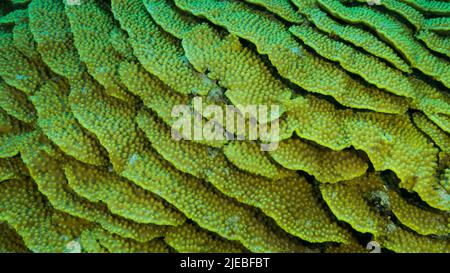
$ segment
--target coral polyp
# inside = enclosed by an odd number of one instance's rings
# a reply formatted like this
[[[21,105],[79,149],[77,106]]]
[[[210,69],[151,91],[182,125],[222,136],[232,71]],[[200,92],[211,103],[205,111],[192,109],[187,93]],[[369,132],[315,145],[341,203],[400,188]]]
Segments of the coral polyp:
[[[368,242],[377,242],[385,252],[450,252],[450,8],[449,1],[393,0],[370,1],[354,0],[106,0],[7,0],[0,5],[0,252],[281,252],[368,252]],[[174,127],[181,124],[174,113],[178,106],[186,106],[188,123],[205,136],[208,128],[220,128],[225,138],[189,138],[190,132],[183,129],[181,139],[174,138]],[[256,115],[246,114],[247,106],[276,106],[277,111],[268,116],[259,109]],[[257,138],[252,139],[252,131],[241,133],[239,125],[249,128],[258,124]],[[232,107],[238,118],[230,123],[222,117]],[[270,133],[260,129],[270,125]]]

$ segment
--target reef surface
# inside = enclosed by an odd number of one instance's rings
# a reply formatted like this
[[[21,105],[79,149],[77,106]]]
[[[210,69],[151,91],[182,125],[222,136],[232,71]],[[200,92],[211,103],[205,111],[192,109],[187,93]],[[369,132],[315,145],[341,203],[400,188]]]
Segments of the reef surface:
[[[0,5],[0,252],[370,252],[366,245],[378,244],[383,252],[450,252],[450,2],[413,0],[244,0],[7,0]],[[205,106],[279,105],[280,112],[273,119],[281,125],[279,135],[255,141],[183,139],[174,140],[171,129],[177,121],[171,110],[178,105],[192,105],[195,98],[200,98]],[[277,149],[262,151],[260,143],[276,141]],[[231,136],[238,131],[219,120],[215,120]],[[192,114],[192,118],[208,124],[212,116]],[[268,121],[258,115],[256,123],[264,124]]]

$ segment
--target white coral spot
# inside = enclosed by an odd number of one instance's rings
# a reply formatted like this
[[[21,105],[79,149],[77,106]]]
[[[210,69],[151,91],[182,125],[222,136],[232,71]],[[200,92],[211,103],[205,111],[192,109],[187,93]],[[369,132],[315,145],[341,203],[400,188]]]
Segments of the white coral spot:
[[[19,80],[24,80],[29,78],[29,76],[23,75],[16,75],[16,79]]]
[[[67,5],[72,6],[78,5],[77,6],[81,5],[81,0],[67,0]]]
[[[207,85],[209,85],[213,83],[213,81],[206,75],[202,73],[199,73],[199,75],[202,79],[204,84]]]
[[[299,57],[303,57],[303,53],[299,47],[293,47],[290,49],[292,53],[293,53]]]
[[[381,0],[367,0],[368,5],[372,6],[375,5],[381,5]]]
[[[132,166],[137,160],[138,158],[139,157],[135,154],[134,154],[130,157],[129,162]]]
[[[386,227],[385,230],[389,233],[390,233],[396,230],[397,228],[397,227],[393,222],[389,222]]]
[[[183,55],[180,57],[184,65],[189,66],[190,66],[190,63],[188,58],[186,57],[188,56]]]
[[[66,244],[64,252],[67,253],[81,253],[81,245],[77,239],[71,241]]]

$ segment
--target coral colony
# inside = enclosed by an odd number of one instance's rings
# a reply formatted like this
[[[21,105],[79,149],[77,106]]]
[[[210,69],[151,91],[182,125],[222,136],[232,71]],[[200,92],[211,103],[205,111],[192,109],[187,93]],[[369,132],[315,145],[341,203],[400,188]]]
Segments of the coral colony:
[[[0,8],[0,252],[369,252],[375,245],[379,252],[450,252],[450,2],[445,0],[244,0],[3,0]]]

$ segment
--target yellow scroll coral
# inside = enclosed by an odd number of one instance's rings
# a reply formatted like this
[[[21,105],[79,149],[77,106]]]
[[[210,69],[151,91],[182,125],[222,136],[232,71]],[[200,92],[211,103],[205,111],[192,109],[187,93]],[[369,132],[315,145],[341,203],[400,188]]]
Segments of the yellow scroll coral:
[[[450,252],[450,111],[448,49],[448,3],[441,1],[405,0],[371,1],[307,0],[202,0],[80,0],[80,5],[64,0],[11,1],[0,7],[0,252],[94,252],[98,253],[185,252],[371,252],[369,240],[380,243],[382,252]],[[209,131],[222,133],[224,138],[212,137]],[[252,133],[249,124],[261,126]]]

